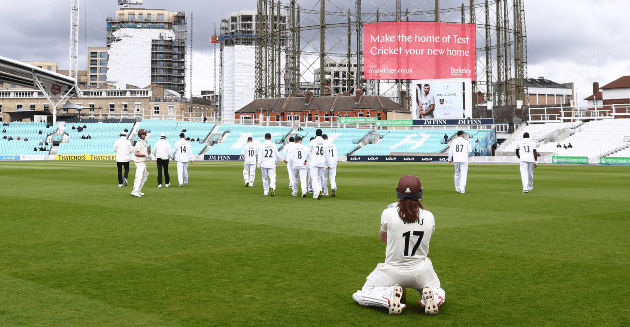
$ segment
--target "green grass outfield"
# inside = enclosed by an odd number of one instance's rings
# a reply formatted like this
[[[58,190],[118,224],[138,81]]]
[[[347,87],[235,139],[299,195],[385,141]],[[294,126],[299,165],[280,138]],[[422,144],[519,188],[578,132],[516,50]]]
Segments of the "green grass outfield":
[[[149,164],[150,175],[142,199],[130,196],[131,186],[118,189],[114,162],[0,162],[0,326],[378,326],[385,325],[420,326],[446,325],[453,326],[630,326],[630,167],[542,165],[535,170],[534,192],[522,194],[518,165],[471,164],[466,195],[454,192],[452,165],[423,163],[341,163],[338,169],[338,197],[318,200],[290,196],[285,165],[278,167],[278,188],[276,197],[263,197],[260,171],[254,188],[244,188],[241,162],[199,162],[190,166],[190,186],[157,189],[155,162]],[[396,200],[395,187],[401,174],[418,174],[424,186],[424,204],[435,215],[436,225],[429,255],[446,292],[446,301],[437,317],[419,314],[418,293],[408,292],[408,307],[401,316],[389,316],[385,310],[356,305],[350,296],[363,285],[365,278],[384,257],[385,247],[378,238],[380,215],[385,207]],[[176,166],[171,163],[172,185],[176,185]],[[130,182],[136,171],[131,163]]]

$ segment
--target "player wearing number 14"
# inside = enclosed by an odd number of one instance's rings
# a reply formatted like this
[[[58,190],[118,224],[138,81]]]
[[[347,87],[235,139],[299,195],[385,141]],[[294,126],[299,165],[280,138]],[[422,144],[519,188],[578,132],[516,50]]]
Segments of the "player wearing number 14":
[[[382,242],[387,244],[385,263],[380,263],[367,278],[363,288],[353,294],[353,299],[363,306],[379,306],[388,308],[390,315],[399,315],[407,305],[401,303],[404,288],[416,289],[420,294],[422,298],[420,302],[426,314],[438,314],[438,306],[445,301],[445,292],[441,287],[440,281],[433,268],[432,262],[428,257],[430,240],[435,229],[435,222],[433,214],[425,209],[421,202],[423,192],[423,188],[418,177],[413,175],[406,175],[401,177],[396,190],[399,201],[388,206],[382,213],[379,236]]]
[[[472,152],[469,141],[464,138],[464,131],[458,131],[457,133],[458,137],[452,142],[449,150],[448,161],[449,163],[453,162],[455,167],[454,180],[456,192],[465,193],[465,189],[467,182],[468,162],[468,158]]]
[[[190,144],[185,138],[185,134],[181,132],[180,136],[180,140],[175,143],[173,154],[174,159],[177,163],[177,167],[179,187],[186,186],[188,183],[188,165],[189,161],[192,165],[193,160],[192,149]]]

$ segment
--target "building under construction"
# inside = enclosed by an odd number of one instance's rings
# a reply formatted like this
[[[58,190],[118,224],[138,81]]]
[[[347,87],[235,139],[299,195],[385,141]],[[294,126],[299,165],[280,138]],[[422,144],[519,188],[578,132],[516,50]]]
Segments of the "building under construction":
[[[109,56],[107,66],[107,81],[123,87],[126,83],[139,87],[145,87],[151,84],[160,85],[166,89],[173,90],[184,96],[186,85],[187,24],[185,12],[171,12],[161,9],[123,8],[116,11],[116,16],[107,18],[107,44]]]
[[[382,95],[390,97],[405,108],[409,102],[409,80],[365,80],[363,72],[363,26],[368,23],[383,22],[436,22],[476,24],[476,80],[473,84],[473,102],[491,101],[498,106],[517,104],[517,99],[526,103],[527,53],[527,41],[525,23],[524,0],[428,0],[422,1],[400,0],[393,1],[337,0],[258,0],[256,16],[251,19],[255,26],[255,98],[274,98],[291,96],[305,89],[304,85],[314,85],[315,94],[322,96],[339,94],[359,88],[364,89],[367,95]],[[279,26],[280,17],[286,17],[286,24]],[[325,66],[323,75],[320,68]]]

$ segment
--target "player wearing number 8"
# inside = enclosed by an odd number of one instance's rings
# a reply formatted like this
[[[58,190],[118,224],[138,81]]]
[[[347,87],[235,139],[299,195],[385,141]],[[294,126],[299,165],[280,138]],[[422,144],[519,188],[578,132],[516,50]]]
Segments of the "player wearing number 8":
[[[518,143],[516,149],[516,153],[517,157],[521,160],[520,165],[520,170],[522,181],[523,193],[530,193],[533,189],[533,170],[538,166],[537,161],[537,157],[536,144],[529,137],[529,133],[523,133],[523,140]]]
[[[465,193],[465,188],[467,183],[468,161],[468,157],[471,155],[472,151],[470,144],[464,137],[464,131],[458,131],[457,133],[458,137],[452,142],[449,150],[448,161],[449,163],[453,162],[455,169],[454,177],[455,189],[456,192]]]
[[[256,168],[256,164],[258,149],[253,143],[252,137],[248,137],[247,143],[243,148],[241,155],[243,158],[244,162],[243,179],[244,177],[245,186],[253,187],[255,179]]]
[[[180,136],[180,140],[175,143],[173,154],[174,159],[177,163],[178,179],[179,187],[186,186],[188,183],[188,165],[189,161],[192,165],[193,158],[191,144],[185,139],[185,134],[181,132]]]
[[[403,288],[417,289],[423,299],[419,302],[424,306],[424,313],[431,314],[438,314],[438,306],[445,301],[445,292],[441,287],[440,281],[433,268],[432,262],[428,257],[430,240],[435,229],[435,223],[434,216],[421,203],[423,188],[418,177],[413,175],[406,175],[401,177],[396,190],[399,201],[391,204],[382,213],[379,234],[381,241],[387,244],[385,263],[380,263],[368,277],[362,289],[353,294],[353,299],[363,306],[380,306],[388,308],[390,314],[399,314],[406,306],[400,302],[403,298]]]

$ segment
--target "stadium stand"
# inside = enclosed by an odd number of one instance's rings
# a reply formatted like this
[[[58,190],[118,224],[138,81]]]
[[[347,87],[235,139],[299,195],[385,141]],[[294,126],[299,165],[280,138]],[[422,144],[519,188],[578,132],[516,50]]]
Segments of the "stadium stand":
[[[115,142],[119,137],[119,133],[126,128],[131,131],[134,125],[130,123],[71,123],[65,125],[65,131],[68,135],[68,143],[61,143],[56,154],[63,155],[85,154],[94,155],[114,155],[113,146]],[[86,137],[89,135],[92,139],[82,139],[82,135]],[[82,127],[86,125],[86,128],[79,131],[78,127]],[[74,125],[75,129],[71,129]]]
[[[587,122],[577,128],[574,134],[559,142],[551,142],[539,146],[539,152],[544,153],[552,153],[562,156],[585,156],[591,158],[606,156],[626,148],[627,144],[624,140],[625,136],[630,136],[630,119],[609,119]],[[557,148],[557,143],[564,145],[572,144],[572,148]],[[615,156],[620,156],[616,153]]]
[[[234,124],[222,124],[216,133],[223,135],[223,142],[212,146],[206,154],[213,155],[240,155],[242,148],[247,141],[247,138],[251,136],[255,144],[259,144],[263,142],[265,133],[271,133],[273,143],[277,144],[278,148],[282,146],[281,141],[282,137],[286,136],[291,132],[291,127],[267,126],[246,125]]]
[[[555,133],[575,128],[579,126],[581,122],[570,123],[556,122],[552,123],[536,124],[531,124],[518,131],[512,138],[512,139],[504,143],[498,151],[511,154],[515,152],[518,142],[523,139],[522,135],[526,132],[530,134],[530,139],[538,143],[542,142],[543,140],[548,139]]]
[[[338,156],[345,156],[359,148],[361,140],[372,132],[372,130],[351,128],[322,128],[322,133],[327,135],[329,140],[337,146]],[[295,134],[306,138],[302,144],[308,145],[310,138],[316,136],[316,128],[312,127],[307,127],[295,132]]]
[[[47,129],[47,123],[32,123],[12,122],[7,126],[1,126],[0,131],[4,131],[0,135],[0,154],[7,155],[47,155],[53,144],[45,145],[47,135],[54,132],[55,132],[57,128],[49,127]],[[44,151],[39,151],[40,147],[47,149]],[[38,134],[41,129],[42,134]],[[10,137],[14,140],[9,141]],[[25,138],[29,141],[24,141]],[[19,136],[20,140],[17,140]]]
[[[204,141],[216,125],[213,123],[204,123],[184,121],[148,119],[145,119],[139,124],[138,129],[144,129],[150,132],[148,135],[148,142],[147,144],[152,146],[159,140],[161,132],[162,133],[166,134],[168,140],[172,147],[180,138],[179,136],[182,131],[185,130],[184,134],[191,139],[190,143],[194,154],[197,155],[201,154],[207,146]],[[197,137],[201,141],[197,142]]]
[[[368,144],[354,153],[354,155],[360,155],[364,156],[375,155],[388,155],[391,153],[442,153],[448,149],[448,144],[444,144],[444,135],[446,134],[450,140],[457,132],[457,130],[396,130],[386,131],[380,130],[374,132],[383,137],[375,144]],[[465,132],[471,134],[474,138],[469,139],[473,147],[477,138],[482,139],[489,130],[466,130]]]

